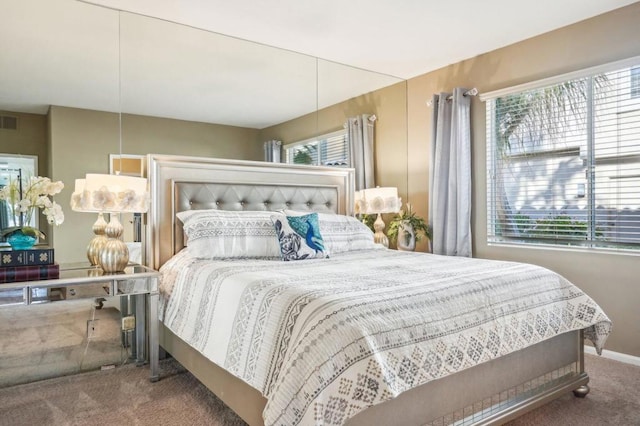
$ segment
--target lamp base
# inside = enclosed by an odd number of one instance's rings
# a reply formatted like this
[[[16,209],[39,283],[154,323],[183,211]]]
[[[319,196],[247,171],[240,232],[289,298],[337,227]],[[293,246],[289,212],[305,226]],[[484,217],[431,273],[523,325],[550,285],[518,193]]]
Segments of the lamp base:
[[[120,239],[123,231],[123,227],[116,214],[111,214],[111,219],[104,231],[109,238],[101,252],[100,257],[100,265],[105,272],[110,273],[115,273],[124,271],[129,261],[129,253],[127,245]]]
[[[103,217],[103,213],[99,213],[98,218],[93,225],[93,231],[95,235],[89,243],[87,247],[87,257],[91,265],[95,266],[99,265],[101,252],[105,245],[108,240],[108,238],[104,235],[107,224]]]
[[[384,233],[385,224],[382,218],[379,212],[373,226],[375,231],[374,236],[374,242],[383,245],[388,248],[389,246],[389,242],[388,238]]]

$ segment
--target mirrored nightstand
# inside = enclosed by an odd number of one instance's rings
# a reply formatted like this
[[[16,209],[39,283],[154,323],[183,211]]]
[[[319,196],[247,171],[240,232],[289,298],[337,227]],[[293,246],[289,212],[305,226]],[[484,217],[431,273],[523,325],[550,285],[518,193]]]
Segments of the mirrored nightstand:
[[[102,298],[120,297],[120,307],[123,317],[122,326],[123,330],[132,330],[134,337],[132,344],[132,354],[139,366],[148,362],[150,366],[151,381],[158,381],[158,357],[159,353],[158,336],[158,272],[144,266],[133,264],[126,267],[124,272],[110,274],[97,267],[91,267],[83,263],[60,264],[59,278],[53,279],[0,284],[0,308],[4,306],[14,306],[18,304],[33,305],[44,303],[83,299],[94,299],[99,303]]]

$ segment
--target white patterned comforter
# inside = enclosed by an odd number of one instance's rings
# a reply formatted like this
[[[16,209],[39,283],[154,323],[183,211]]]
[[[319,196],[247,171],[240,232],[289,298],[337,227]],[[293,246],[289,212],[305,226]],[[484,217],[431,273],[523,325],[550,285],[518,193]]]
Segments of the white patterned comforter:
[[[405,390],[531,345],[567,331],[584,329],[599,352],[611,328],[611,322],[596,303],[564,278],[546,269],[526,264],[381,250],[363,250],[336,255],[329,259],[284,262],[277,260],[196,260],[184,250],[161,268],[161,319],[168,328],[208,358],[260,391],[269,400],[263,414],[266,425],[338,425],[367,407],[395,397]]]

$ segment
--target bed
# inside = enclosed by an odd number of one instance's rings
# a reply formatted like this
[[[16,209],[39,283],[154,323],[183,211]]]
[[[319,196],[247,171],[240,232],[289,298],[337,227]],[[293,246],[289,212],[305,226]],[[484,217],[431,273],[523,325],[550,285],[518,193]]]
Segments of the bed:
[[[353,170],[177,156],[148,155],[147,165],[152,201],[148,216],[146,262],[156,270],[164,266],[163,286],[170,282],[176,287],[164,288],[165,299],[161,314],[160,345],[250,425],[273,424],[346,424],[351,425],[390,424],[500,424],[572,390],[578,397],[588,394],[588,376],[584,370],[583,343],[585,332],[600,348],[610,329],[610,321],[593,301],[560,278],[527,265],[489,261],[444,259],[433,255],[369,249],[349,251],[324,259],[285,262],[259,258],[248,265],[244,259],[204,261],[186,254],[182,222],[175,215],[194,210],[318,212],[322,216],[353,214]],[[446,313],[449,302],[470,293],[462,285],[456,294],[444,293],[434,302],[417,286],[403,283],[405,271],[416,269],[411,274],[428,274],[444,288],[456,281],[487,287],[479,277],[501,267],[500,276],[537,276],[532,285],[522,286],[520,291],[535,293],[537,311],[517,308],[519,319],[531,315],[530,325],[514,325],[515,315],[503,322],[504,333],[518,343],[491,348],[491,327],[484,327],[485,319],[471,308],[449,320],[406,318],[406,303],[429,304],[429,314]],[[229,288],[244,288],[233,300],[223,299],[228,311],[211,311],[202,301],[211,297],[204,289],[209,286],[204,269],[219,278],[216,299]],[[250,354],[258,346],[245,344],[257,335],[278,348],[266,349],[272,364],[259,368]],[[372,286],[357,294],[335,285],[341,279],[357,280],[368,273]],[[548,297],[570,300],[572,313],[545,311],[539,302]],[[292,315],[251,313],[251,306],[264,306],[267,302],[277,306],[287,306]],[[424,331],[428,327],[453,321],[463,333],[450,338],[445,332]],[[367,312],[341,316],[346,299],[361,301]],[[492,297],[489,311],[496,313],[521,302],[501,302],[499,292],[482,298]],[[342,346],[322,340],[342,327],[352,340]],[[255,328],[286,331],[290,344],[283,345]],[[298,303],[305,296],[294,292],[302,281],[319,297],[306,304]],[[245,354],[241,338],[226,343],[216,340],[216,333],[239,334],[236,330],[244,330]],[[183,274],[180,264],[202,268],[181,281],[168,279]],[[542,291],[550,277],[562,283],[563,293]],[[372,318],[365,333],[351,326],[351,319]],[[289,326],[277,325],[275,317],[305,319]],[[420,342],[410,346],[393,339],[408,335]],[[238,283],[241,276],[263,284],[260,288]],[[195,322],[197,331],[182,332],[187,321]],[[180,286],[191,289],[183,297],[172,294]],[[432,351],[422,343],[430,339],[441,346]],[[393,292],[407,296],[403,301],[391,301]],[[396,334],[389,324],[402,315]],[[251,324],[237,319],[254,315],[258,320]],[[310,270],[317,270],[316,278],[304,280]],[[451,272],[457,268],[468,272],[457,277]],[[433,362],[434,352],[441,350],[440,362]],[[478,345],[478,330],[485,336],[482,345]],[[377,310],[382,316],[376,320],[371,314]],[[311,358],[319,358],[313,366],[306,362]],[[448,266],[439,271],[437,265],[449,262]],[[384,282],[398,286],[384,289]],[[479,264],[481,270],[468,273]],[[265,279],[265,271],[275,274]],[[378,291],[382,297],[372,298]]]

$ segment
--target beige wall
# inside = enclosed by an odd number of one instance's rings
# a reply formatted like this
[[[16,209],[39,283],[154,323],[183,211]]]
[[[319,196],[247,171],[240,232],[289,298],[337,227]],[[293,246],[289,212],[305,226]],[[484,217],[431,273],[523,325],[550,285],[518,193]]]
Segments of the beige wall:
[[[153,153],[200,156],[249,160],[263,160],[264,154],[262,142],[259,138],[259,130],[232,126],[168,119],[135,115],[123,115],[122,123],[123,131],[123,153],[132,154],[142,154]]]
[[[0,129],[0,153],[4,153],[24,155],[34,155],[38,156],[38,171],[39,175],[47,176],[48,172],[47,129],[47,116],[43,115],[0,111],[0,116],[5,115],[13,116],[17,117],[18,126],[17,130]]]
[[[408,81],[408,141],[409,197],[419,213],[426,216],[428,189],[428,163],[431,128],[431,112],[424,104],[436,92],[449,91],[454,87],[476,87],[482,93],[626,58],[640,55],[640,2],[630,6],[476,57],[412,79]],[[486,212],[486,171],[485,106],[477,97],[472,101],[473,213],[472,221],[475,256],[479,257],[529,262],[547,267],[565,276],[594,298],[613,320],[614,330],[607,343],[607,349],[640,357],[640,310],[637,305],[640,298],[640,257],[636,256],[574,251],[491,246],[487,245]]]
[[[375,114],[377,118],[374,129],[374,145],[376,185],[381,186],[390,186],[397,187],[401,197],[406,201],[407,193],[407,111],[406,82],[401,82],[382,89],[360,96],[351,99],[297,119],[264,129],[260,132],[261,140],[278,139],[285,144],[302,140],[342,129],[347,118],[362,114]]]
[[[77,262],[86,260],[86,245],[93,235],[91,229],[96,216],[92,214],[74,212],[68,207],[75,180],[83,177],[87,173],[109,173],[109,154],[118,154],[120,148],[118,114],[62,107],[52,106],[50,111],[49,126],[51,178],[65,182],[66,187],[56,200],[64,206],[65,222],[54,230],[56,258],[59,262]],[[263,159],[263,150],[257,130],[235,127],[132,115],[122,115],[122,154],[141,154],[154,153],[188,155],[255,160]]]

